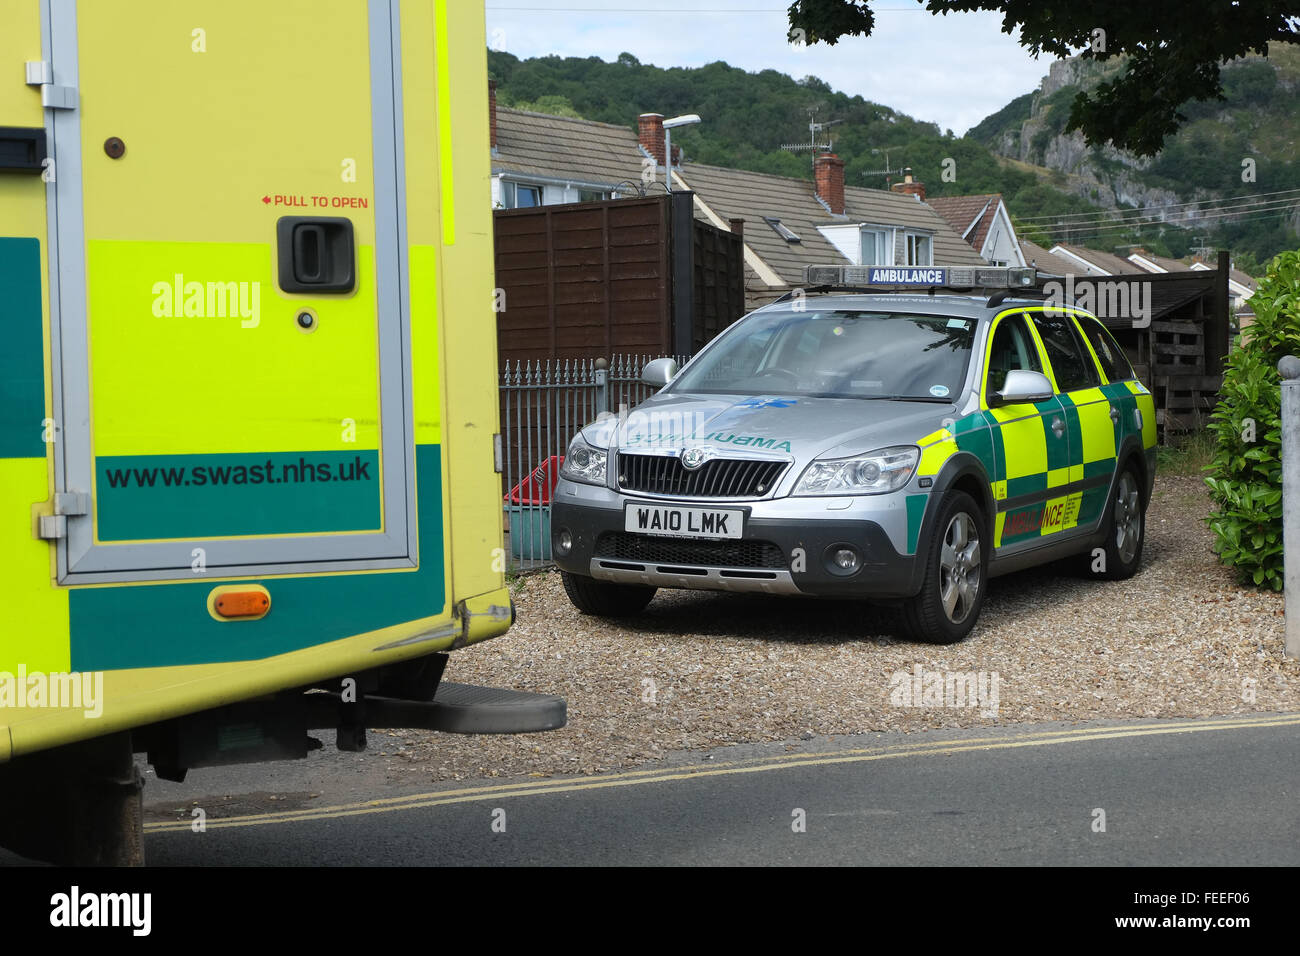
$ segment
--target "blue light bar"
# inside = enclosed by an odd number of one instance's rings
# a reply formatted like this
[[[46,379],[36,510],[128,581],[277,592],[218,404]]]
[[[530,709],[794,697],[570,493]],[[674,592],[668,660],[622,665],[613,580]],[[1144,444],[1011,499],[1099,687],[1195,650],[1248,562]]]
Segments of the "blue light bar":
[[[846,287],[927,287],[961,289],[1005,289],[1034,287],[1037,281],[1037,270],[1032,267],[975,267],[865,266],[815,265],[806,267],[806,283],[811,286]]]

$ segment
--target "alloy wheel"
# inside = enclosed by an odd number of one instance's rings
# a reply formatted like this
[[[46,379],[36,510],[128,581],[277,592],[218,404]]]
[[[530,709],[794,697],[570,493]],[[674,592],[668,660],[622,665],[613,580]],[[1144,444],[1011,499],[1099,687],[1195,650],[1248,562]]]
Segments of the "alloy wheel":
[[[952,519],[945,532],[940,557],[940,578],[939,583],[941,603],[948,621],[959,625],[970,613],[978,596],[981,585],[982,563],[978,527],[972,516],[965,512],[958,512]]]

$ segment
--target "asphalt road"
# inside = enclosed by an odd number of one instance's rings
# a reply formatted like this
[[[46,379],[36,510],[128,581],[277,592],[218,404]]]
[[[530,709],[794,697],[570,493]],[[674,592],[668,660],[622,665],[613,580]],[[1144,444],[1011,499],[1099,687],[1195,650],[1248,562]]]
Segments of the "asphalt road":
[[[150,779],[146,852],[153,865],[622,865],[941,864],[1298,865],[1300,853],[1300,714],[1243,718],[1069,725],[1028,725],[971,731],[859,736],[687,753],[634,771],[590,777],[463,781],[420,789],[390,784],[375,758],[328,750],[300,763],[196,770],[182,786]],[[207,814],[204,832],[193,832],[193,807]]]

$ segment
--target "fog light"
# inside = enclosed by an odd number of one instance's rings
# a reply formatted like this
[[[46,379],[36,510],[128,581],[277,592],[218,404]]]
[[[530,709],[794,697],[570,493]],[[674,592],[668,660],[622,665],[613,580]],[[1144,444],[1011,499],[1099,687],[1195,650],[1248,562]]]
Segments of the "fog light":
[[[857,570],[859,563],[859,557],[856,551],[848,548],[841,548],[836,551],[834,555],[834,560],[837,566],[842,570],[846,572],[851,572]]]
[[[557,554],[562,556],[566,555],[572,550],[573,544],[573,539],[572,535],[568,529],[561,529],[557,536],[555,546],[555,550]]]

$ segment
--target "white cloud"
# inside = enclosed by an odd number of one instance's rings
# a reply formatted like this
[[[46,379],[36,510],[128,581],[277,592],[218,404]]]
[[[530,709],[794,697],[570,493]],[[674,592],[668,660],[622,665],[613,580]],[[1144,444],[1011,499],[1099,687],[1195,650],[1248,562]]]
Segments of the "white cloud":
[[[720,60],[751,71],[774,69],[798,78],[815,74],[838,90],[886,105],[914,117],[962,133],[1017,96],[1034,89],[1047,70],[1048,60],[1036,61],[1010,36],[1001,32],[1001,16],[995,13],[960,13],[937,17],[901,0],[875,4],[876,26],[870,38],[847,38],[832,47],[819,44],[800,49],[788,43],[785,3],[759,8],[766,0],[701,0],[695,9],[682,0],[660,5],[648,0],[612,0],[602,5],[590,0],[497,0],[486,8],[489,43],[523,58],[548,55],[613,58],[625,51],[659,67],[698,66]]]

